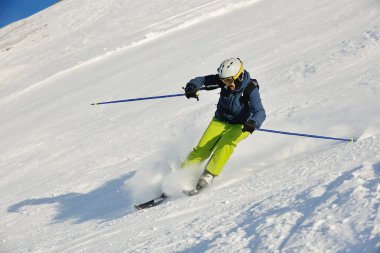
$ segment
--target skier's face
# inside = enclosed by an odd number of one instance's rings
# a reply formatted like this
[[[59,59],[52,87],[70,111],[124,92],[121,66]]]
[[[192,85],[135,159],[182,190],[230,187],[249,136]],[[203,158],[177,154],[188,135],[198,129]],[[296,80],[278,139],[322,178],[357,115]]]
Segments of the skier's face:
[[[234,79],[231,77],[229,78],[220,79],[222,80],[222,81],[229,90],[234,91],[236,87]]]
[[[228,89],[232,91],[234,91],[236,88],[236,86],[234,82],[228,85],[227,86]]]

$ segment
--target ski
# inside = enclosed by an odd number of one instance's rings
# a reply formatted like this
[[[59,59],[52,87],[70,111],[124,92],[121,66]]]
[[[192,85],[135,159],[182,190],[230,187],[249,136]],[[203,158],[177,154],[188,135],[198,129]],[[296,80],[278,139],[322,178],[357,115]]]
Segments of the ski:
[[[164,193],[163,192],[160,196],[153,199],[144,203],[137,205],[135,205],[135,208],[139,210],[140,210],[156,206],[162,203],[168,196]]]
[[[161,195],[153,199],[141,204],[135,205],[135,208],[139,210],[141,210],[153,207],[158,205],[165,201],[168,197],[165,193],[162,193]],[[202,191],[197,189],[193,189],[191,190],[185,190],[181,191],[186,195],[189,196],[193,196],[198,194]]]

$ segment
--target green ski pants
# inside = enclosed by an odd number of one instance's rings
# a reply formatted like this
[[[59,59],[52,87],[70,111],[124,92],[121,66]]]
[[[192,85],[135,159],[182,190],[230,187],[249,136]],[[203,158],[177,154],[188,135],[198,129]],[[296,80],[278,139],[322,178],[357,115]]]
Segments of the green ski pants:
[[[198,144],[187,157],[186,161],[181,164],[181,168],[185,168],[191,166],[198,166],[212,155],[205,168],[207,171],[216,176],[220,174],[225,164],[233,152],[237,144],[248,136],[250,132],[242,132],[242,124],[230,124],[218,121],[216,118],[213,118],[203,135]]]

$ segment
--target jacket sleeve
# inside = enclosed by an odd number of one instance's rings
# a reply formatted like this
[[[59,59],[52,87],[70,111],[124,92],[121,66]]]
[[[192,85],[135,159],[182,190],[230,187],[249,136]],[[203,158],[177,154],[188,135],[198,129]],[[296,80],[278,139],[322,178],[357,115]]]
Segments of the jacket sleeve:
[[[197,90],[203,89],[207,90],[211,90],[219,88],[223,86],[222,82],[221,82],[219,77],[216,73],[216,75],[210,75],[198,77],[195,78],[190,80],[187,85],[187,86],[192,84],[193,85],[197,88]]]
[[[251,94],[249,100],[250,105],[251,109],[251,113],[248,119],[248,120],[252,120],[255,121],[257,129],[258,128],[260,128],[266,117],[266,113],[261,101],[261,99],[258,87],[251,92]]]

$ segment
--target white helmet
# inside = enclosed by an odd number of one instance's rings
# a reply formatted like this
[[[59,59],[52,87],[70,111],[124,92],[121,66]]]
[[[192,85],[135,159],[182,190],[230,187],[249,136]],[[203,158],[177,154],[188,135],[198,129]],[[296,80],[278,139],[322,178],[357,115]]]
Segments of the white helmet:
[[[244,70],[243,62],[238,58],[231,58],[223,61],[218,69],[218,72],[219,76],[221,79],[228,78],[232,77],[234,80],[238,79],[243,72]]]

